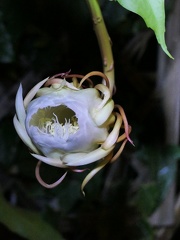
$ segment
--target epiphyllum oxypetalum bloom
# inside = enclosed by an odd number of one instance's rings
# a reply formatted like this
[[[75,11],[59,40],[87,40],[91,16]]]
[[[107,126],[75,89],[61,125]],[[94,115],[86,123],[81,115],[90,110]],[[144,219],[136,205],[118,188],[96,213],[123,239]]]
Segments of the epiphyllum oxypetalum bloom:
[[[18,134],[23,141],[29,148],[32,155],[39,160],[36,169],[36,176],[39,182],[44,186],[48,188],[55,187],[63,180],[67,173],[66,170],[64,174],[58,181],[52,184],[46,184],[41,178],[39,173],[40,163],[43,162],[53,166],[79,172],[84,171],[76,168],[85,165],[98,161],[98,165],[87,175],[83,182],[81,187],[82,191],[87,182],[101,169],[109,162],[115,161],[121,153],[128,139],[131,142],[129,137],[130,127],[127,122],[125,114],[121,106],[115,105],[111,97],[111,93],[109,89],[109,80],[102,72],[91,72],[85,76],[74,74],[68,72],[56,75],[50,78],[44,80],[35,85],[23,100],[22,91],[22,86],[19,87],[16,98],[16,114],[14,117],[14,125]],[[103,78],[104,84],[98,84],[93,87],[92,81],[89,79],[93,76],[99,76]],[[115,145],[120,142],[122,143],[118,151],[114,154]],[[120,133],[121,127],[125,133]]]

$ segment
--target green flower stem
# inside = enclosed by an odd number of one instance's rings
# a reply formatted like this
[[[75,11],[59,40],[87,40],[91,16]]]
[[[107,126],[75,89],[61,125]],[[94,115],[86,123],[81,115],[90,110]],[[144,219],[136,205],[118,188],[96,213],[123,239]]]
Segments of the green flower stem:
[[[101,11],[98,1],[99,0],[86,0],[88,5],[91,12],[92,18],[94,24],[94,28],[98,41],[99,46],[100,48],[103,64],[103,71],[105,75],[109,78],[110,84],[110,89],[112,95],[113,91],[113,90],[115,86],[114,75],[114,64],[112,50],[111,45],[111,41],[107,31],[103,17]]]

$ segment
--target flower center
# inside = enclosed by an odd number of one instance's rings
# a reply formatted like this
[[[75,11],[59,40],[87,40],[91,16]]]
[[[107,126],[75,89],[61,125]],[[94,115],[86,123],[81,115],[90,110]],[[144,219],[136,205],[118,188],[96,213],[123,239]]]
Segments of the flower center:
[[[76,116],[75,117],[75,112],[69,108],[63,105],[59,105],[61,106],[53,107],[48,107],[43,109],[39,109],[36,114],[33,115],[31,121],[30,120],[30,125],[34,125],[34,126],[38,127],[39,131],[44,134],[48,134],[53,136],[55,137],[59,137],[65,140],[66,140],[71,136],[69,135],[75,134],[78,130],[79,129],[78,120]]]

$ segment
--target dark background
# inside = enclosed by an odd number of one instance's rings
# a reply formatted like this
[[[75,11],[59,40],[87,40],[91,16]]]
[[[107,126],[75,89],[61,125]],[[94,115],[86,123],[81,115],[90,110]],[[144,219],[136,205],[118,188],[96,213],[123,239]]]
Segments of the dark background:
[[[86,173],[69,173],[63,183],[54,189],[48,190],[43,188],[36,180],[34,174],[36,160],[31,157],[27,149],[17,135],[12,124],[12,119],[15,112],[14,103],[15,95],[20,82],[23,84],[24,94],[39,81],[47,77],[58,73],[65,72],[71,69],[71,73],[85,74],[94,70],[102,71],[101,55],[93,27],[89,10],[85,1],[79,0],[74,1],[70,0],[33,0],[29,1],[17,0],[0,0],[0,7],[0,147],[0,188],[1,192],[0,221],[0,236],[10,240],[29,239],[49,240],[51,235],[53,239],[61,239],[61,235],[66,240],[109,240],[142,240],[155,239],[157,225],[149,222],[149,218],[167,196],[169,189],[173,182],[177,182],[175,188],[178,196],[179,189],[178,182],[178,162],[180,152],[177,144],[167,145],[166,138],[166,124],[162,99],[161,85],[157,90],[158,82],[157,74],[159,66],[159,48],[153,32],[147,28],[140,17],[125,10],[118,3],[105,0],[100,1],[101,8],[112,43],[114,57],[117,92],[114,97],[115,102],[123,106],[132,129],[131,137],[135,143],[135,147],[127,144],[123,153],[118,161],[98,173],[86,187],[86,198],[80,191],[80,185]],[[48,166],[43,165],[41,170],[43,178],[48,182],[53,182],[62,174],[61,170]],[[178,239],[178,233],[175,228],[170,228],[172,237],[166,239]],[[172,4],[167,4],[166,8],[167,16],[172,12]]]

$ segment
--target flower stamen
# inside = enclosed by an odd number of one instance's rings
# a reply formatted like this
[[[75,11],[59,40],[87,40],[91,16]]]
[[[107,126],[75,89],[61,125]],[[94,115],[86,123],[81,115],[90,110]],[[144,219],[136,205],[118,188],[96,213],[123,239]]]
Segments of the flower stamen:
[[[79,127],[77,120],[78,119],[74,116],[71,117],[71,121],[69,118],[68,121],[65,117],[65,123],[59,123],[59,121],[57,115],[54,113],[53,112],[54,118],[50,119],[51,118],[41,118],[39,121],[39,125],[38,127],[40,132],[45,134],[49,134],[55,137],[56,136],[57,138],[57,136],[67,141],[69,137],[71,134],[75,134],[78,131]]]

